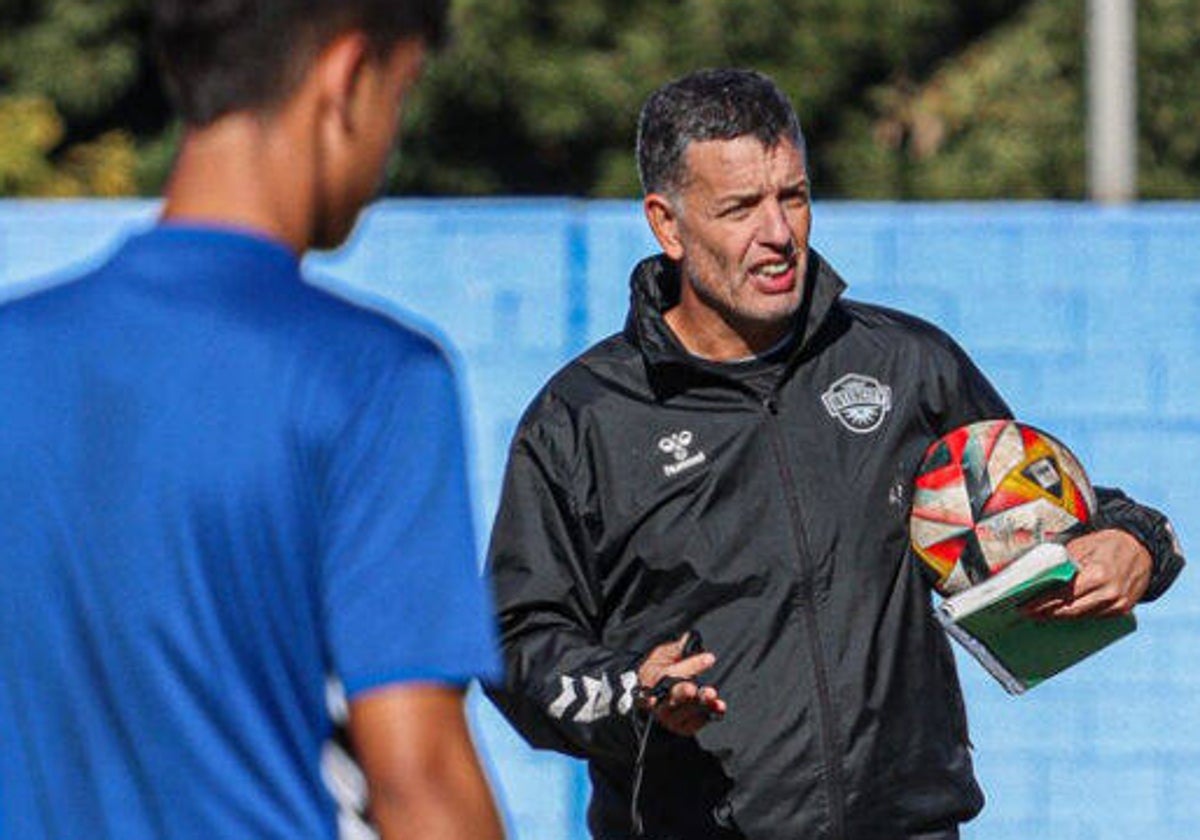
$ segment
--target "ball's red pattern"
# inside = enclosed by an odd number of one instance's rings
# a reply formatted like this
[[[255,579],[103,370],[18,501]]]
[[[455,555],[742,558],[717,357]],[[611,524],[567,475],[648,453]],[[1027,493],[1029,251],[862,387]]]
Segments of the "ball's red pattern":
[[[929,447],[916,476],[910,527],[911,545],[931,577],[935,588],[944,595],[955,593],[990,576],[1039,543],[1057,540],[1090,520],[1096,511],[1095,495],[1086,474],[1074,455],[1060,442],[1040,430],[1013,420],[980,421],[951,431]]]

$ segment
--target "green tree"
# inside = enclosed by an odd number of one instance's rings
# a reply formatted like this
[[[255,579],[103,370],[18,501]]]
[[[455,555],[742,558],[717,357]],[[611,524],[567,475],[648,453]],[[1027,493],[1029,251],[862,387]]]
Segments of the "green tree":
[[[144,45],[145,15],[140,0],[0,0],[0,120],[0,191],[9,195],[129,195],[162,179],[161,172],[148,172],[141,164],[139,142],[160,135],[168,119],[156,89]],[[153,183],[142,184],[139,175]]]
[[[828,150],[835,180],[845,196],[931,199],[1046,198],[1082,199],[1086,194],[1086,9],[1084,0],[1040,0],[947,60],[924,80],[874,85],[846,116],[842,131]],[[1138,4],[1137,28],[1138,62],[1139,186],[1141,198],[1196,198],[1200,193],[1200,136],[1191,127],[1200,90],[1200,3],[1195,0],[1144,0]]]
[[[52,159],[54,150],[60,147],[65,133],[64,121],[51,101],[43,97],[24,97],[0,96],[0,195],[19,196],[53,196],[62,197],[88,195],[104,197],[126,196],[137,193],[137,185],[134,175],[138,161],[133,141],[126,132],[108,131],[90,141],[77,143],[67,148],[56,161]]]
[[[897,80],[874,86],[846,116],[840,133],[829,149],[829,164],[844,195],[851,197],[893,196],[899,198],[1060,198],[1080,196],[1085,188],[1085,129],[1081,95],[1083,81],[1082,2],[1034,2],[1019,15],[945,61],[923,80]]]
[[[455,195],[524,194],[631,196],[638,192],[632,149],[639,105],[655,86],[700,66],[751,66],[771,74],[794,100],[805,124],[818,196],[865,198],[1080,198],[1086,189],[1084,0],[904,0],[658,0],[456,0],[452,9],[456,35],[450,48],[434,59],[407,116],[409,126],[388,186],[393,193]],[[0,195],[43,195],[155,193],[166,176],[178,134],[153,70],[146,42],[145,0],[0,0]],[[1200,137],[1192,127],[1194,104],[1200,94],[1200,0],[1142,0],[1138,3],[1140,184],[1144,198],[1194,198],[1200,190]]]
[[[1139,48],[1139,184],[1143,198],[1179,199],[1200,197],[1200,133],[1196,129],[1197,104],[1200,100],[1200,0],[1153,0],[1138,4]]]
[[[632,195],[638,191],[632,153],[638,107],[646,95],[661,83],[700,66],[751,66],[771,74],[795,101],[804,119],[815,163],[820,168],[826,145],[837,136],[845,110],[859,101],[867,88],[893,78],[921,78],[946,57],[1022,8],[1021,0],[980,0],[969,5],[936,0],[891,3],[874,0],[678,0],[646,4],[627,0],[462,0],[454,7],[458,36],[452,48],[435,62],[412,117],[405,153],[393,184],[398,190],[441,193],[478,192]]]

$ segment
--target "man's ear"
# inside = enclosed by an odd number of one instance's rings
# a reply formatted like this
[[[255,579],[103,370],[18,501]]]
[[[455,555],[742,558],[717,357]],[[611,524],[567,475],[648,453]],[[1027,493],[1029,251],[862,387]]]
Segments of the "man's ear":
[[[359,31],[348,31],[337,36],[323,47],[313,66],[314,81],[318,90],[322,108],[336,115],[344,128],[352,131],[355,127],[355,97],[360,88],[370,62],[369,45],[366,35]]]
[[[665,195],[658,193],[649,193],[644,198],[643,207],[646,218],[655,237],[666,256],[675,261],[682,259],[684,252],[679,233],[679,214],[672,200]]]

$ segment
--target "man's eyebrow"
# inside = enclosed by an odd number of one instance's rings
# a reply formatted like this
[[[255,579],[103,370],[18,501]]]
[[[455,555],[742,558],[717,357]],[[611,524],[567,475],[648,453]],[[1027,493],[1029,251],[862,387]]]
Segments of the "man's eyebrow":
[[[717,196],[714,203],[719,207],[735,207],[753,203],[761,199],[763,195],[763,191],[759,189],[753,189],[727,193]]]
[[[765,191],[761,189],[751,189],[731,192],[715,197],[713,203],[719,212],[740,207],[751,205],[761,200],[766,192],[787,195],[808,195],[809,185],[807,177],[802,177],[795,181],[784,185],[773,191]]]

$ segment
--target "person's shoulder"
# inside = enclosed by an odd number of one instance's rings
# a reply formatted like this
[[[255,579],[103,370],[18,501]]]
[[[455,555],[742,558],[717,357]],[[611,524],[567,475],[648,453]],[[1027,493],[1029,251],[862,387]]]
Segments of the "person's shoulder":
[[[519,422],[515,440],[556,440],[560,442],[576,439],[592,414],[604,412],[605,406],[612,398],[633,392],[646,390],[641,355],[619,332],[596,343],[569,361],[552,374],[528,404]]]
[[[618,333],[599,341],[566,363],[550,376],[545,385],[531,403],[526,417],[561,411],[581,412],[614,393],[635,388],[642,379],[643,364],[641,354],[627,340],[623,334]]]
[[[39,278],[8,289],[0,300],[0,323],[6,330],[47,328],[61,331],[64,323],[85,323],[89,316],[89,309],[101,301],[94,293],[97,279],[109,270],[108,263],[97,267]]]
[[[890,342],[928,349],[932,351],[943,350],[956,351],[957,346],[954,340],[943,328],[915,314],[882,305],[844,298],[839,301],[839,306],[851,323],[859,329],[877,334],[886,334],[886,339]]]
[[[453,366],[452,345],[436,326],[394,303],[347,286],[317,278],[306,280],[295,300],[298,315],[309,338],[309,344],[322,351],[344,357],[349,361],[374,361],[387,367],[416,365],[448,368]]]
[[[966,380],[986,384],[985,380],[967,351],[943,328],[913,314],[884,306],[843,300],[844,316],[852,321],[850,332],[856,336],[848,345],[852,353],[886,355],[896,365],[912,374],[915,381],[929,383]],[[990,404],[1003,406],[1001,398],[987,385]]]

